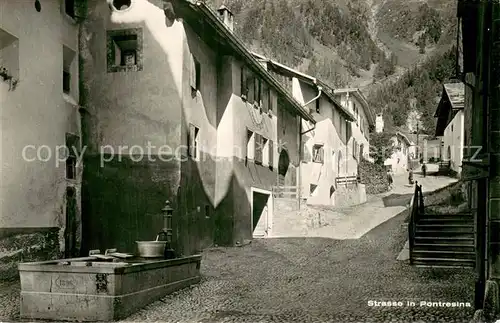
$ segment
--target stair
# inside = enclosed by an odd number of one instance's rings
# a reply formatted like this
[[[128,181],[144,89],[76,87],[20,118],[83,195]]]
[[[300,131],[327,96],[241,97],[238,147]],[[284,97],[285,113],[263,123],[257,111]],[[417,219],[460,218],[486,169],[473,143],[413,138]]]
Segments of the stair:
[[[415,225],[415,232],[413,248],[410,256],[412,264],[417,267],[446,268],[474,268],[476,259],[475,250],[474,227],[474,220],[471,213],[457,213],[455,214],[420,214]]]

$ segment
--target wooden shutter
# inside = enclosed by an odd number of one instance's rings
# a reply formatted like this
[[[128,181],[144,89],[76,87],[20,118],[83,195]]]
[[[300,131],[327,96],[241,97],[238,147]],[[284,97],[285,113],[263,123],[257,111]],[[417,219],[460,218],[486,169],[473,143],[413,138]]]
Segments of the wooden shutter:
[[[262,143],[263,143],[261,135],[256,133],[255,136],[255,155],[254,159],[256,163],[262,163]]]
[[[196,129],[194,125],[190,124],[189,126],[188,141],[188,155],[192,157],[193,156],[194,156],[195,143]]]
[[[272,168],[273,168],[274,151],[273,142],[272,140],[269,140],[268,143],[269,162],[269,167]]]
[[[268,103],[268,110],[272,111],[273,109],[273,99],[271,90],[269,86],[268,85],[267,91],[268,99],[267,97]]]
[[[260,79],[256,78],[257,95],[257,100],[256,100],[258,105],[260,106],[261,105],[262,95],[262,85]]]
[[[246,71],[244,66],[242,66],[241,69],[241,81],[240,79],[241,85],[241,93],[242,97],[244,94],[245,98],[248,98],[247,80],[246,77]]]
[[[248,90],[247,99],[249,103],[253,103],[254,102],[255,92],[255,83],[254,79],[250,74],[247,78],[247,84]]]
[[[196,85],[197,76],[196,75],[196,65],[194,56],[191,53],[190,58],[190,85],[192,89],[197,90]]]

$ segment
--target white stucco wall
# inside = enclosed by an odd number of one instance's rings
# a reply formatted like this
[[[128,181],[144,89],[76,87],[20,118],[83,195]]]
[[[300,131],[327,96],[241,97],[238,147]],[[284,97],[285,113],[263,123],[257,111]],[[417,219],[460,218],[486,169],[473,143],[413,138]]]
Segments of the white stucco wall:
[[[335,194],[331,194],[331,188],[335,186],[335,181],[338,176],[346,176],[357,175],[357,161],[352,158],[352,152],[349,148],[348,143],[352,143],[352,137],[347,142],[346,133],[346,123],[345,119],[331,102],[324,95],[319,99],[320,105],[320,110],[318,114],[316,111],[316,102],[311,103],[309,107],[317,122],[313,131],[303,135],[304,149],[303,155],[308,158],[302,161],[300,170],[301,176],[301,196],[307,199],[307,203],[312,204],[330,205],[334,204]],[[296,98],[299,102],[306,103],[317,95],[317,91],[310,85],[298,82],[295,78],[293,83],[293,92]],[[323,163],[317,163],[312,161],[313,145],[323,145],[324,157]],[[310,184],[318,186],[311,195],[310,188]],[[303,131],[310,129],[310,125],[303,123]]]
[[[77,24],[67,17],[62,7],[62,1],[41,1],[42,9],[39,13],[35,10],[34,1],[13,1],[1,0],[0,5],[0,32],[7,33],[16,38],[9,54],[4,56],[5,52],[0,50],[0,65],[8,67],[19,81],[15,90],[9,91],[9,85],[0,79],[1,133],[1,154],[0,203],[1,207],[0,228],[39,227],[63,227],[65,220],[65,205],[64,198],[66,186],[75,186],[79,196],[78,180],[68,182],[65,177],[65,162],[56,163],[55,153],[57,146],[65,146],[65,133],[79,134],[79,115],[77,110],[78,90],[78,71],[77,54],[70,65],[71,79],[71,90],[69,95],[63,94],[63,46],[76,53],[77,49]],[[26,146],[26,153],[23,158],[23,150]],[[41,153],[37,156],[38,148]]]
[[[394,150],[390,158],[387,158],[383,165],[391,167],[394,174],[403,174],[407,172],[408,168],[408,156],[411,152],[411,148],[402,138],[398,137],[394,137],[392,138]]]
[[[463,157],[464,137],[464,116],[463,111],[459,111],[448,125],[445,130],[442,140],[444,145],[443,148],[443,160],[449,160],[451,165],[451,169],[459,173],[461,172],[462,161]]]

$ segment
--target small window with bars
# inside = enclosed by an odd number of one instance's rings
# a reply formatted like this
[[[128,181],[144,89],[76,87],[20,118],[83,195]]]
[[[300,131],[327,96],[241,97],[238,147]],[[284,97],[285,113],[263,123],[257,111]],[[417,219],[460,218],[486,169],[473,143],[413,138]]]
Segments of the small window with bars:
[[[318,163],[324,163],[324,149],[323,145],[317,144],[313,146],[313,162]]]

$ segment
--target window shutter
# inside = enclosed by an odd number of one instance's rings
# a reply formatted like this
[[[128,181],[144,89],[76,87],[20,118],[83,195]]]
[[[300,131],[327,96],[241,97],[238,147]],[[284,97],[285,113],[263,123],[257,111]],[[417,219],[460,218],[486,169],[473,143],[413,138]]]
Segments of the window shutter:
[[[260,80],[256,78],[257,86],[257,103],[260,107],[261,104],[262,96],[262,85]]]
[[[274,151],[273,142],[274,141],[270,140],[268,142],[269,162],[269,167],[272,168],[273,166]]]
[[[196,65],[195,60],[193,55],[190,55],[190,87],[191,85],[192,89],[197,90],[196,85]]]
[[[250,75],[247,79],[247,84],[248,90],[247,99],[249,103],[253,103],[254,102],[255,90],[255,82],[253,77],[251,76]]]
[[[259,134],[255,134],[255,156],[254,158],[256,162],[261,163],[262,163],[262,136]]]
[[[244,95],[247,99],[248,95],[246,80],[246,75],[245,68],[243,67],[241,67],[241,80],[240,78],[241,86],[241,93],[242,97]]]
[[[268,108],[271,112],[273,109],[273,104],[272,95],[271,95],[272,93],[270,87],[267,88],[268,102]]]
[[[193,155],[194,157],[195,139],[195,130],[196,130],[194,125],[190,124],[189,126],[188,143],[188,155],[192,157]]]
[[[265,84],[262,85],[263,89],[262,94],[263,95],[262,100],[262,109],[264,113],[267,113],[269,110],[269,102],[268,95],[269,97],[268,86]]]

